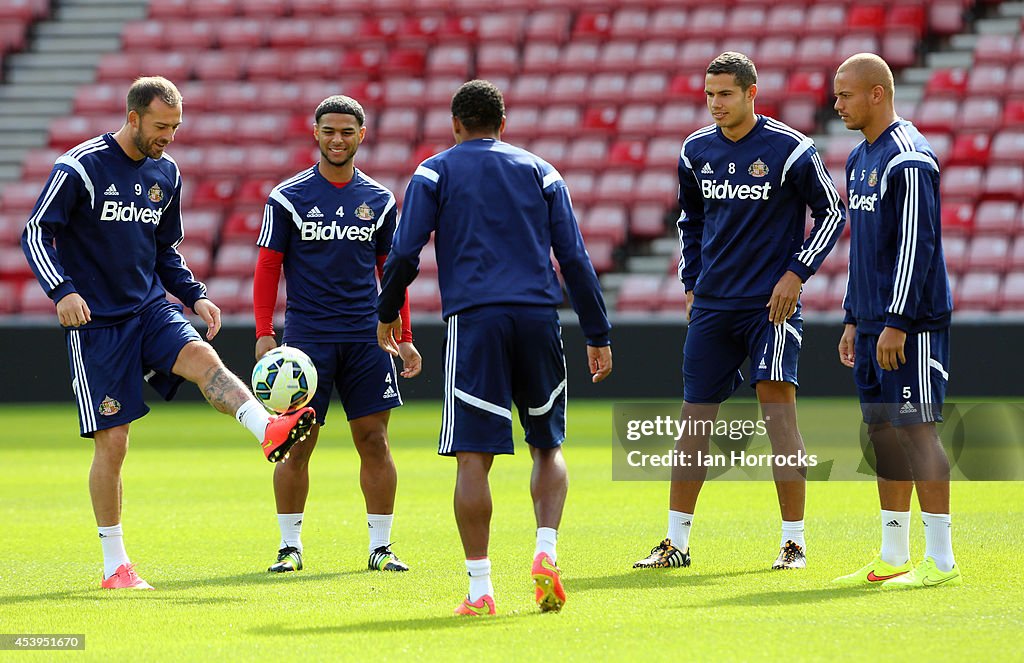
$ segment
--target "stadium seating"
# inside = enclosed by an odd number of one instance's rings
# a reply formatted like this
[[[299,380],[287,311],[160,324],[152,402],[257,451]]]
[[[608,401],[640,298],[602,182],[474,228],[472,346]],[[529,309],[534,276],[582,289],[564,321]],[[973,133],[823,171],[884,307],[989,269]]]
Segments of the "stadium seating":
[[[186,99],[187,120],[171,150],[183,171],[187,257],[197,273],[210,274],[228,302],[246,308],[245,279],[251,277],[253,246],[270,187],[318,158],[309,132],[313,107],[327,95],[344,91],[366,106],[368,135],[358,165],[401,197],[414,164],[452,144],[449,101],[459,83],[472,75],[493,79],[507,92],[507,139],[531,148],[559,168],[570,188],[592,258],[601,273],[623,267],[625,254],[646,252],[651,241],[672,236],[679,148],[684,137],[708,122],[704,99],[704,66],[726,48],[752,54],[760,70],[758,107],[808,134],[820,134],[830,114],[832,70],[850,52],[879,51],[898,69],[921,63],[919,46],[964,30],[964,0],[946,0],[856,4],[845,0],[786,0],[776,3],[651,0],[576,3],[569,0],[509,0],[485,11],[468,0],[379,0],[356,10],[328,0],[163,0],[151,2],[148,18],[124,25],[122,52],[102,57],[95,82],[75,91],[74,115],[51,129],[47,147],[31,150],[23,163],[22,182],[5,188],[0,199],[0,246],[16,247],[17,227],[29,212],[59,152],[121,123],[124,87],[135,75],[157,71],[179,82]],[[1024,309],[1024,211],[1024,38],[1006,33],[977,39],[972,67],[935,68],[919,102],[899,109],[927,134],[942,164],[943,224],[951,272],[964,277],[957,292],[973,310]],[[660,273],[625,277],[618,310],[680,312],[676,277]],[[803,292],[807,309],[836,312],[845,290],[846,238]],[[47,0],[10,0],[0,4],[0,55],[24,47],[29,23],[49,11]],[[829,171],[838,178],[859,134],[830,135],[819,145]],[[412,304],[439,311],[435,259],[428,250]],[[19,288],[26,275],[0,274],[0,296],[22,308],[46,308]],[[990,287],[997,295],[984,297],[979,288]]]

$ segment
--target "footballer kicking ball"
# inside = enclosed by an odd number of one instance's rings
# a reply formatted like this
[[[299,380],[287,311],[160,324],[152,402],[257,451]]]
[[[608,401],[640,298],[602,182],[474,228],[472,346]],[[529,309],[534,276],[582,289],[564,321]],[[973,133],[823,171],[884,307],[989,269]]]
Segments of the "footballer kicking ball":
[[[285,346],[279,346],[269,351],[257,361],[254,367],[251,380],[253,393],[268,410],[279,413],[286,413],[303,407],[312,399],[317,387],[317,370],[308,356],[296,348]]]

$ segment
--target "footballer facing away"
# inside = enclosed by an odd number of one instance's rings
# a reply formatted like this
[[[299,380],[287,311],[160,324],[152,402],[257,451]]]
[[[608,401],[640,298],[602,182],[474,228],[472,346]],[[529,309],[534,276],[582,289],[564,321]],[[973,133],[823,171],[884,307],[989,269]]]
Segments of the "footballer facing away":
[[[678,221],[681,249],[679,276],[685,288],[689,323],[684,345],[682,419],[701,422],[715,421],[721,404],[742,384],[741,365],[749,357],[752,378],[774,454],[798,458],[804,449],[796,421],[797,362],[803,333],[799,297],[802,284],[815,273],[842,233],[845,221],[844,204],[810,139],[781,122],[754,112],[758,76],[753,62],[743,54],[727,51],[711,61],[706,71],[706,101],[714,123],[691,134],[682,145],[678,167],[682,213]],[[633,564],[636,569],[689,566],[689,537],[694,512],[707,467],[673,467],[667,534],[648,557]],[[777,467],[773,470],[782,519],[780,551],[772,569],[793,569],[806,567],[804,532],[805,472]],[[710,425],[690,426],[675,448],[691,455],[708,452]],[[805,220],[808,207],[815,223],[805,239]]]
[[[282,263],[288,292],[283,343],[301,349],[315,362],[319,386],[310,404],[318,416],[307,441],[294,450],[288,462],[275,467],[274,484],[281,540],[276,562],[267,569],[271,572],[293,572],[303,568],[301,530],[309,487],[308,462],[327,414],[333,388],[338,389],[360,460],[360,484],[365,500],[369,538],[369,569],[385,571],[405,571],[409,568],[390,549],[397,476],[388,441],[389,410],[401,405],[396,368],[391,356],[378,347],[376,336],[377,283],[373,271],[382,269],[395,230],[397,210],[393,193],[356,168],[354,158],[366,133],[364,109],[355,99],[337,94],[322,101],[314,112],[313,134],[321,153],[319,162],[279,184],[269,195],[257,244],[261,247],[255,274],[254,297],[257,359],[276,346],[273,317]],[[399,354],[403,362],[402,377],[411,378],[420,372],[421,358],[412,342],[408,304],[402,309],[403,326]]]
[[[556,562],[556,538],[569,482],[561,449],[565,436],[566,376],[558,312],[563,296],[550,256],[556,256],[587,341],[587,354],[594,383],[604,379],[613,370],[608,321],[599,282],[583,243],[565,183],[555,168],[535,155],[499,140],[505,125],[503,94],[488,81],[475,80],[462,84],[451,100],[455,146],[422,162],[408,184],[402,219],[386,264],[379,306],[378,342],[396,356],[400,350],[395,341],[402,325],[399,313],[403,290],[417,275],[420,250],[434,233],[443,313],[447,321],[445,391],[438,454],[456,457],[455,513],[470,579],[468,595],[456,609],[456,614],[470,616],[496,614],[488,548],[492,506],[487,476],[496,454],[513,454],[511,406],[514,402],[533,460],[531,488],[537,527],[532,569],[536,601],[542,611],[558,611],[566,599]]]
[[[141,388],[144,379],[166,399],[171,399],[184,379],[197,384],[210,404],[220,412],[234,415],[262,444],[265,455],[271,461],[283,460],[294,444],[305,438],[316,417],[310,406],[286,415],[270,416],[242,382],[226,368],[213,348],[201,339],[182,313],[182,307],[166,301],[168,291],[194,310],[208,326],[207,340],[212,340],[221,327],[220,310],[207,298],[205,286],[194,278],[176,248],[183,238],[180,202],[181,178],[176,164],[165,151],[182,121],[182,97],[172,82],[158,76],[137,79],[127,93],[127,121],[117,132],[105,134],[80,144],[58,158],[21,237],[24,252],[43,289],[55,303],[59,322],[65,328],[74,392],[79,412],[81,436],[94,438],[95,451],[88,484],[104,555],[104,588],[153,589],[135,573],[124,547],[121,522],[121,467],[127,451],[130,423],[148,413]]]

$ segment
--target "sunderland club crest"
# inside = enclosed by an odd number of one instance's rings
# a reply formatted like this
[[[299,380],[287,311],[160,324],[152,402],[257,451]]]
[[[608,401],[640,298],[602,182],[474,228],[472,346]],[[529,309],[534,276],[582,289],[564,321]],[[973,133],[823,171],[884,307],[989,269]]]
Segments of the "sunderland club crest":
[[[875,187],[878,181],[878,177],[877,168],[872,170],[868,177],[868,185],[871,187]]]
[[[117,414],[121,409],[121,405],[119,401],[107,395],[99,405],[99,413],[104,416],[111,416]]]
[[[164,194],[162,190],[158,184],[154,183],[148,191],[148,198],[151,202],[155,203],[159,203],[163,200]]]
[[[369,221],[374,220],[375,214],[371,208],[364,202],[356,208],[355,212],[355,216],[361,220],[365,221]]]
[[[760,178],[766,176],[769,171],[768,166],[759,158],[748,167],[748,172],[751,176]]]

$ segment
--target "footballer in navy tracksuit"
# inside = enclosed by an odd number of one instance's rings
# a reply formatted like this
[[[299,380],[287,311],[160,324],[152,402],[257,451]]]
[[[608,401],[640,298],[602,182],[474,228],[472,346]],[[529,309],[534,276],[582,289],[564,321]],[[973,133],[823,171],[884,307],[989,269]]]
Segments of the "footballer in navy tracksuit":
[[[952,301],[941,242],[939,183],[939,168],[934,151],[913,124],[901,118],[889,126],[873,143],[861,142],[849,155],[846,168],[851,230],[850,276],[844,304],[846,324],[856,325],[854,373],[866,422],[900,425],[942,421],[941,413],[948,377],[949,355],[949,330]],[[904,350],[907,361],[895,370],[883,370],[875,354],[879,336],[887,326],[907,333]]]
[[[450,456],[461,450],[500,454],[513,453],[510,405],[515,401],[528,443],[539,448],[561,445],[565,435],[565,370],[557,308],[564,299],[550,256],[553,248],[589,346],[608,346],[610,328],[598,280],[582,240],[564,180],[551,165],[527,151],[498,140],[483,138],[464,142],[423,162],[415,171],[407,190],[403,212],[385,268],[379,320],[393,320],[397,314],[403,288],[416,276],[420,250],[434,232],[443,315],[447,323],[445,399],[439,453]],[[508,345],[498,353],[489,348],[498,337],[507,338]],[[453,200],[461,201],[457,207],[445,204]]]
[[[177,165],[166,153],[159,159],[132,160],[108,133],[80,144],[59,157],[22,235],[22,246],[41,285],[55,303],[70,293],[79,292],[91,311],[91,322],[66,331],[72,374],[72,384],[79,410],[81,435],[92,438],[94,432],[128,423],[147,414],[140,379],[145,373],[164,396],[171,397],[183,379],[170,372],[184,344],[201,338],[181,314],[182,308],[166,301],[165,289],[190,307],[206,295],[205,285],[195,280],[176,248],[183,236],[180,202],[181,180]]]
[[[682,212],[678,224],[682,252],[678,273],[687,291],[694,295],[684,350],[684,401],[691,403],[721,403],[742,383],[741,365],[748,356],[751,362],[751,385],[768,380],[797,384],[797,363],[803,327],[799,307],[783,324],[772,324],[766,308],[776,284],[788,270],[805,282],[817,270],[841,234],[845,221],[842,201],[810,139],[779,121],[758,115],[754,127],[736,142],[726,137],[720,127],[712,124],[691,134],[683,143],[678,166]],[[809,207],[815,224],[805,240],[805,214]]]

